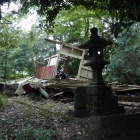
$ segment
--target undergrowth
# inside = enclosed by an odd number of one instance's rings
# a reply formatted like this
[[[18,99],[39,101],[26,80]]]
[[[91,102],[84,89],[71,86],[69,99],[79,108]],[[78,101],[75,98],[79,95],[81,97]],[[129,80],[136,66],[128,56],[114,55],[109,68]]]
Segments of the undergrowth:
[[[7,97],[1,94],[0,95],[0,110],[1,110],[5,109],[3,108],[10,104],[10,102],[9,102]]]

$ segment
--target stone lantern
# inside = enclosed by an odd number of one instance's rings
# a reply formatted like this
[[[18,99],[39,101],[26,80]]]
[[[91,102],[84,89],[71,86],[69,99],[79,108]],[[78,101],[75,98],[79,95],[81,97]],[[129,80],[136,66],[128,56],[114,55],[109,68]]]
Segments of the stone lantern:
[[[91,32],[90,40],[88,41],[84,44],[79,46],[80,49],[86,49],[89,51],[90,61],[83,65],[88,66],[89,66],[92,68],[93,72],[93,79],[90,85],[83,87],[77,88],[75,92],[75,112],[76,116],[84,115],[82,114],[88,112],[98,116],[115,114],[119,114],[124,112],[124,107],[122,106],[118,106],[118,100],[117,96],[113,96],[112,94],[111,87],[106,85],[104,81],[103,82],[102,71],[105,65],[109,64],[109,62],[104,60],[104,55],[103,51],[105,47],[112,44],[112,42],[104,40],[98,36],[98,30],[97,28],[93,28],[90,30]]]
[[[102,74],[102,70],[104,67],[104,65],[109,64],[109,62],[104,60],[104,58],[103,49],[107,46],[112,44],[113,43],[100,38],[98,35],[98,31],[97,28],[93,28],[92,27],[91,32],[90,40],[84,44],[78,47],[81,49],[88,49],[89,53],[90,59],[88,63],[84,64],[86,66],[90,66],[92,68],[94,76],[93,75],[93,80],[92,80],[94,85],[104,85]]]

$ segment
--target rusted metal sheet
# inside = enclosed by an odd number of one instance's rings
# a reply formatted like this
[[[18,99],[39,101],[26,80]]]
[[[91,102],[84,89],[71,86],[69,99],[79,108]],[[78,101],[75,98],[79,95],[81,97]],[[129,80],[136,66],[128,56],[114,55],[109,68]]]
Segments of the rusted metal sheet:
[[[43,74],[44,70],[44,67],[39,67],[38,70],[38,74],[37,78],[40,79],[42,79]]]
[[[38,69],[38,79],[51,79],[54,73],[55,66],[53,64],[52,66],[40,67]]]
[[[55,66],[53,64],[52,66],[48,66],[44,68],[44,71],[42,79],[51,79],[53,75]]]

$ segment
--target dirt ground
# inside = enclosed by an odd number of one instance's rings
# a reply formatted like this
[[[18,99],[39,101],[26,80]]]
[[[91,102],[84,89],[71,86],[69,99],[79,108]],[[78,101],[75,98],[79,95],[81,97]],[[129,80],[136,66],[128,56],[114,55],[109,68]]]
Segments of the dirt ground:
[[[69,110],[73,110],[74,105],[73,101],[71,102],[63,103],[59,101],[55,101],[47,99],[43,99],[39,101],[34,99],[34,100],[24,95],[25,96],[8,97],[8,105],[1,109],[0,114],[0,140],[70,140],[75,140],[80,136],[86,136],[88,131],[88,125],[90,121],[90,117],[82,118],[77,118],[72,115],[69,111]],[[136,108],[127,106],[125,109],[127,114],[132,113],[137,113],[137,112]],[[138,111],[140,111],[139,109],[138,107]]]
[[[78,136],[86,135],[86,133],[82,126],[83,124],[84,126],[83,119],[78,119],[69,114],[69,110],[73,110],[73,102],[66,103],[62,103],[57,101],[48,100],[44,99],[39,101],[30,99],[28,97],[24,96],[18,96],[16,97],[8,97],[8,99],[9,105],[4,108],[4,109],[0,111],[0,140],[30,140],[34,139],[43,140],[50,140],[48,139],[55,140],[76,139],[77,135]]]

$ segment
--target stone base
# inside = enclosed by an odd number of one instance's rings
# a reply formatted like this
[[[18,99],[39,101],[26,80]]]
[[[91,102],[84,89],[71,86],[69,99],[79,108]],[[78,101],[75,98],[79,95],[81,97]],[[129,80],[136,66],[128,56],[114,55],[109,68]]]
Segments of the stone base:
[[[86,123],[90,123],[85,125],[87,126],[86,130],[88,134],[88,136],[82,136],[77,138],[77,140],[140,140],[140,114],[131,114],[129,115],[121,115],[115,116],[117,115],[111,116],[94,116]]]
[[[87,95],[87,103],[89,107],[90,105],[93,109],[93,106],[98,107],[96,106],[100,107],[115,106],[119,105],[118,104],[118,97],[116,96],[95,96]]]
[[[85,117],[91,115],[91,111],[87,110],[75,110],[74,112],[74,116],[77,117],[81,118],[79,117]]]
[[[124,106],[116,106],[112,107],[94,107],[93,112],[94,115],[98,116],[102,116],[116,114],[114,115],[119,114],[123,114],[124,112]]]
[[[88,95],[95,96],[111,96],[112,94],[111,87],[110,86],[102,85],[96,85],[90,84],[92,85],[89,85],[85,87],[86,91],[87,96]]]
[[[111,91],[111,87],[104,85],[96,85],[92,84],[85,87],[86,93],[87,98],[86,96],[88,111],[89,110],[91,110],[92,111],[94,115],[98,116],[111,115],[116,114],[120,114],[124,113],[124,107],[120,106],[118,106],[118,98],[117,96],[113,96]]]

